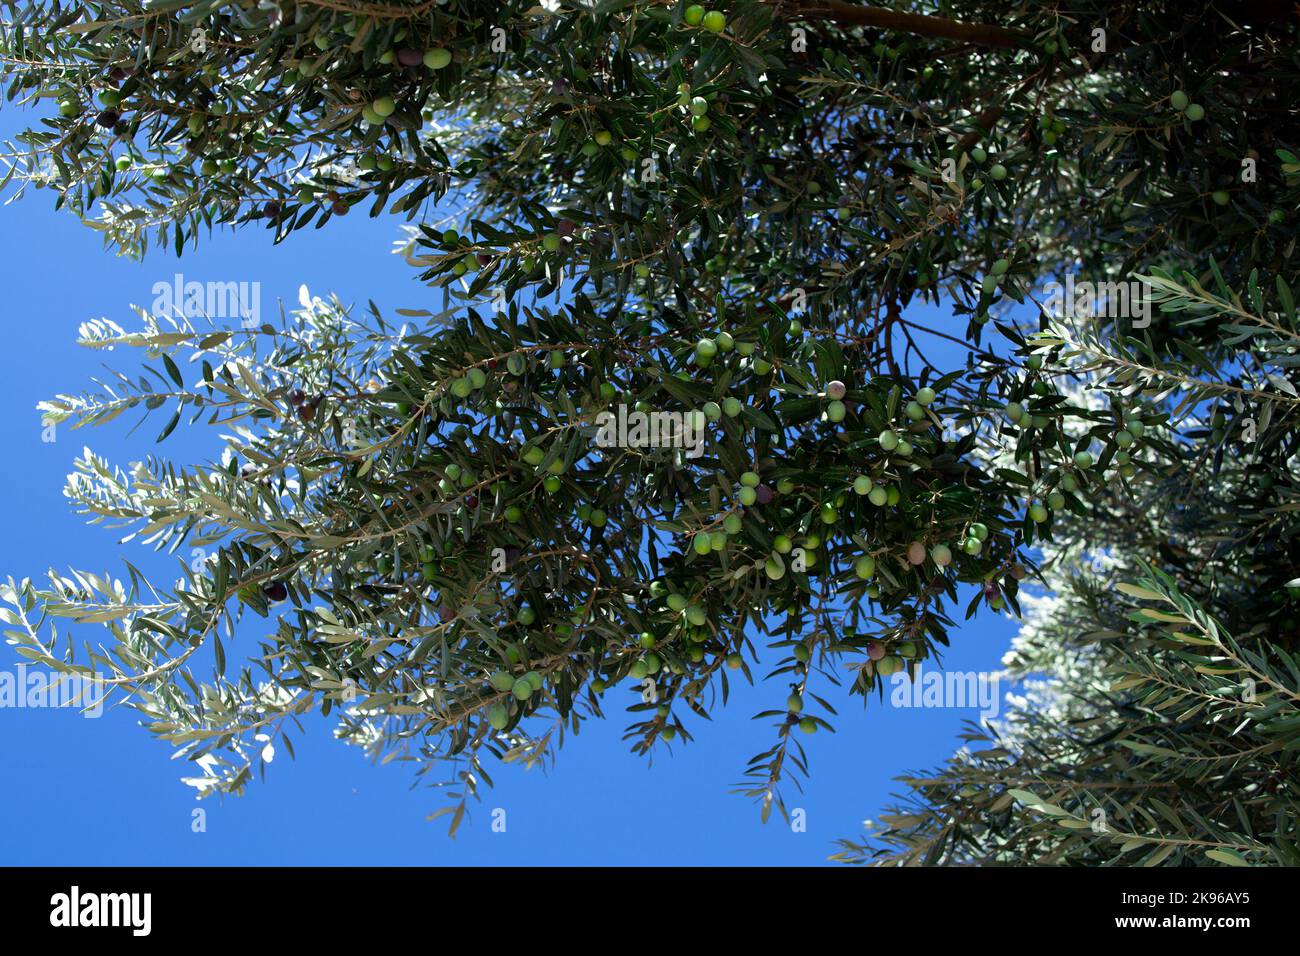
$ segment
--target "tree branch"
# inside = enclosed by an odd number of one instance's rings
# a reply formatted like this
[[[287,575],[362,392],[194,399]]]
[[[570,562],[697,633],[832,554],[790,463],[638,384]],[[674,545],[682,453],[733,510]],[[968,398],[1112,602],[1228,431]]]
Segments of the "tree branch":
[[[972,43],[976,45],[1014,49],[1030,46],[1031,38],[1023,32],[985,24],[967,24],[941,18],[859,5],[838,0],[798,0],[790,4],[778,3],[781,12],[793,18],[820,19]]]

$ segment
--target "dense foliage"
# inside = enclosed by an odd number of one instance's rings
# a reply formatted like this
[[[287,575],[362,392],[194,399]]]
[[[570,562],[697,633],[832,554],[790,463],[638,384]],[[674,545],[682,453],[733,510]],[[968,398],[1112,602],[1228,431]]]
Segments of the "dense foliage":
[[[1161,455],[1149,463],[1160,477],[1141,497],[1111,499],[1102,525],[1068,515],[1043,549],[1044,594],[1027,596],[1024,626],[1005,662],[1005,677],[1026,683],[1004,719],[968,731],[963,749],[942,768],[904,778],[908,797],[881,816],[867,840],[843,840],[840,860],[901,865],[921,863],[1140,865],[1250,864],[1296,865],[1300,792],[1293,756],[1300,722],[1300,667],[1296,652],[1300,621],[1300,578],[1282,579],[1296,567],[1295,520],[1300,492],[1290,475],[1259,464],[1249,444],[1229,442],[1220,461],[1188,461],[1187,455]],[[1205,411],[1188,422],[1188,432],[1208,437],[1232,412],[1206,402]],[[1228,386],[1206,383],[1224,395]]]
[[[690,733],[682,716],[707,713],[732,672],[749,673],[764,635],[780,739],[749,763],[750,795],[779,807],[782,774],[805,763],[793,731],[828,726],[830,685],[866,696],[910,662],[938,655],[958,613],[1017,608],[1039,547],[1106,529],[1116,516],[1218,474],[1240,454],[1239,425],[1252,420],[1249,476],[1285,481],[1294,446],[1296,315],[1290,287],[1300,190],[1294,15],[1282,5],[951,2],[895,11],[830,1],[732,2],[721,11],[674,3],[114,3],[13,3],[0,45],[11,72],[7,96],[45,106],[49,118],[11,144],[13,188],[45,188],[119,250],[140,255],[156,242],[181,251],[212,226],[333,229],[352,208],[401,214],[414,225],[405,253],[442,306],[400,310],[417,331],[310,298],[282,327],[223,328],[196,315],[143,315],[141,331],[88,323],[86,344],[145,348],[147,373],[43,406],[50,418],[98,424],[134,408],[170,410],[161,438],[183,418],[221,422],[233,436],[223,460],[186,469],[155,459],[121,470],[88,453],[68,489],[80,509],[161,548],[212,548],[175,589],[73,573],[9,586],[11,640],[49,666],[110,669],[162,736],[200,765],[202,792],[242,790],[263,744],[299,713],[340,706],[340,735],[377,753],[462,761],[459,809],[483,777],[483,750],[533,760],[578,720],[602,713],[604,688],[631,677],[645,688],[630,731],[642,750]],[[1259,580],[1216,549],[1291,548],[1285,504],[1234,538],[1209,537],[1224,570],[1182,574],[1158,536],[1123,542],[1205,606],[1294,576],[1272,559]],[[1104,296],[1081,316],[1043,307],[1043,279],[1070,273],[1094,284],[1145,277],[1160,310],[1145,325]],[[604,440],[608,414],[671,415],[679,440],[702,435],[699,449]],[[46,615],[108,625],[114,651],[80,659],[40,636]],[[224,644],[246,612],[274,616],[274,630],[229,671]],[[925,299],[950,305],[955,322],[927,330],[907,309]],[[204,683],[191,674],[200,647],[214,651],[217,671]],[[1294,685],[1271,633],[1268,666]],[[935,344],[961,347],[962,361],[930,361]]]

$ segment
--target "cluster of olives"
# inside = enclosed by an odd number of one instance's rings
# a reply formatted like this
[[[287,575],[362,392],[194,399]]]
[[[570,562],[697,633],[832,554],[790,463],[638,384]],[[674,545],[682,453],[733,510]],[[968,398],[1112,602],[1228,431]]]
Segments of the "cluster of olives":
[[[1184,90],[1179,89],[1170,94],[1169,101],[1171,107],[1192,122],[1200,121],[1205,115],[1205,111],[1202,105],[1190,101],[1188,94]]]
[[[313,421],[324,398],[323,394],[316,394],[309,397],[300,389],[292,389],[287,396],[287,401],[301,422],[307,423]]]
[[[1000,182],[1008,177],[1009,171],[1003,163],[994,163],[988,170],[989,177],[995,181]],[[976,146],[969,151],[969,156],[974,163],[981,166],[985,165],[990,157],[984,148]],[[979,189],[983,184],[983,180],[977,177],[972,180],[972,188]]]
[[[685,9],[683,16],[684,23],[689,26],[699,26],[711,33],[720,34],[726,29],[726,18],[724,14],[718,11],[708,10],[702,5],[692,4]]]
[[[1066,123],[1049,112],[1039,116],[1038,125],[1043,142],[1048,145],[1055,145],[1067,129]]]
[[[488,681],[491,687],[500,693],[511,695],[522,707],[536,694],[542,690],[544,683],[542,675],[537,670],[530,670],[517,676],[503,669],[498,669],[491,674]],[[490,725],[497,730],[502,730],[508,725],[510,717],[509,705],[505,702],[497,700],[488,706],[486,715]]]

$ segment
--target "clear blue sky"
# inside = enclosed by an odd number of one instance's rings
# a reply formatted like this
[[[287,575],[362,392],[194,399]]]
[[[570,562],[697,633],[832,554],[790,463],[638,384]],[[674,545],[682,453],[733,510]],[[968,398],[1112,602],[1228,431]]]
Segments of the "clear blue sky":
[[[867,708],[823,683],[814,689],[838,706],[837,733],[803,737],[813,769],[802,795],[788,787],[787,802],[807,811],[807,833],[791,833],[777,816],[762,825],[756,806],[730,791],[749,758],[775,741],[772,722],[751,720],[759,709],[782,706],[786,687],[779,679],[741,690],[711,723],[687,718],[696,742],[648,762],[627,752],[618,694],[635,699],[628,687],[607,694],[608,722],[587,722],[548,773],[490,765],[494,781],[454,841],[446,837],[446,818],[429,823],[425,816],[447,802],[399,763],[372,767],[361,751],[332,740],[329,721],[316,720],[294,739],[297,761],[281,750],[264,783],[253,784],[243,798],[197,802],[178,778],[191,770],[138,725],[135,711],[119,707],[92,721],[70,710],[0,709],[0,760],[8,785],[0,789],[0,865],[463,864],[809,865],[823,863],[839,836],[856,836],[897,787],[891,777],[931,766],[953,752],[962,721],[975,718],[974,710],[895,709],[872,699]],[[3,325],[7,373],[0,381],[0,436],[9,458],[3,473],[7,532],[0,540],[0,577],[40,576],[50,566],[121,572],[119,556],[160,568],[138,544],[119,546],[114,532],[85,525],[61,496],[64,477],[84,444],[121,465],[158,451],[185,462],[219,456],[217,431],[182,426],[161,446],[153,445],[162,417],[129,434],[131,418],[100,429],[59,429],[56,443],[42,443],[35,403],[58,392],[82,390],[105,363],[132,372],[138,356],[95,353],[75,345],[78,323],[102,316],[134,329],[130,304],[149,307],[152,285],[182,271],[188,280],[261,281],[263,316],[273,316],[277,298],[294,305],[299,284],[362,306],[372,298],[390,318],[398,307],[436,309],[441,295],[420,285],[407,265],[389,253],[400,220],[350,216],[273,246],[265,230],[216,234],[182,259],[157,249],[144,264],[117,258],[69,214],[54,211],[52,194],[31,190],[23,200],[0,209],[1,275],[9,315]],[[964,670],[995,670],[1015,628],[1012,623],[986,613],[954,633],[944,664]],[[10,108],[0,114],[0,135],[12,135],[29,115]],[[0,644],[0,670],[13,672],[21,658]],[[192,833],[190,812],[206,809],[206,833]],[[958,333],[964,325],[935,312],[926,319]],[[491,811],[506,810],[506,833],[491,832]],[[103,632],[83,630],[80,636],[98,641]],[[242,648],[227,647],[233,663]]]

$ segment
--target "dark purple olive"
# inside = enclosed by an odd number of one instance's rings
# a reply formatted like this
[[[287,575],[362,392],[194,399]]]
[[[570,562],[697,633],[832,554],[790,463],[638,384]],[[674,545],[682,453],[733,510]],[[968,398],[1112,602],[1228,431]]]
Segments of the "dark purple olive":
[[[337,200],[331,205],[331,210],[335,216],[342,216],[347,214],[350,208],[350,207],[344,200]]]
[[[472,509],[476,508],[478,505],[478,500],[477,496],[473,494],[465,496],[464,502],[467,508]]]
[[[449,622],[456,616],[454,611],[445,605],[441,605],[438,610],[440,622],[445,623]]]
[[[476,259],[480,267],[484,267],[491,263],[492,257],[486,253],[476,253]]]
[[[272,602],[280,602],[288,599],[288,587],[282,582],[274,582],[265,586],[263,590],[264,595]]]
[[[302,405],[305,400],[305,393],[300,389],[294,388],[288,394],[288,400],[291,405],[296,406]]]
[[[111,109],[107,109],[100,112],[97,117],[96,122],[99,126],[109,129],[115,127],[121,118],[120,114],[116,111]]]
[[[309,403],[305,403],[297,408],[297,414],[301,421],[305,422],[309,422],[314,419],[316,411],[316,405]]]
[[[755,489],[756,495],[756,500],[758,504],[763,505],[767,504],[772,501],[775,496],[775,491],[769,486],[765,484],[761,484]]]
[[[417,50],[410,48],[402,48],[397,51],[396,56],[396,60],[400,65],[408,67],[416,66],[421,64],[424,56],[423,51]]]
[[[561,219],[557,225],[556,232],[560,237],[568,237],[574,232],[575,226],[573,222],[566,219]]]
[[[277,201],[270,201],[264,206],[264,215],[273,219],[280,216],[282,209],[281,203]]]

